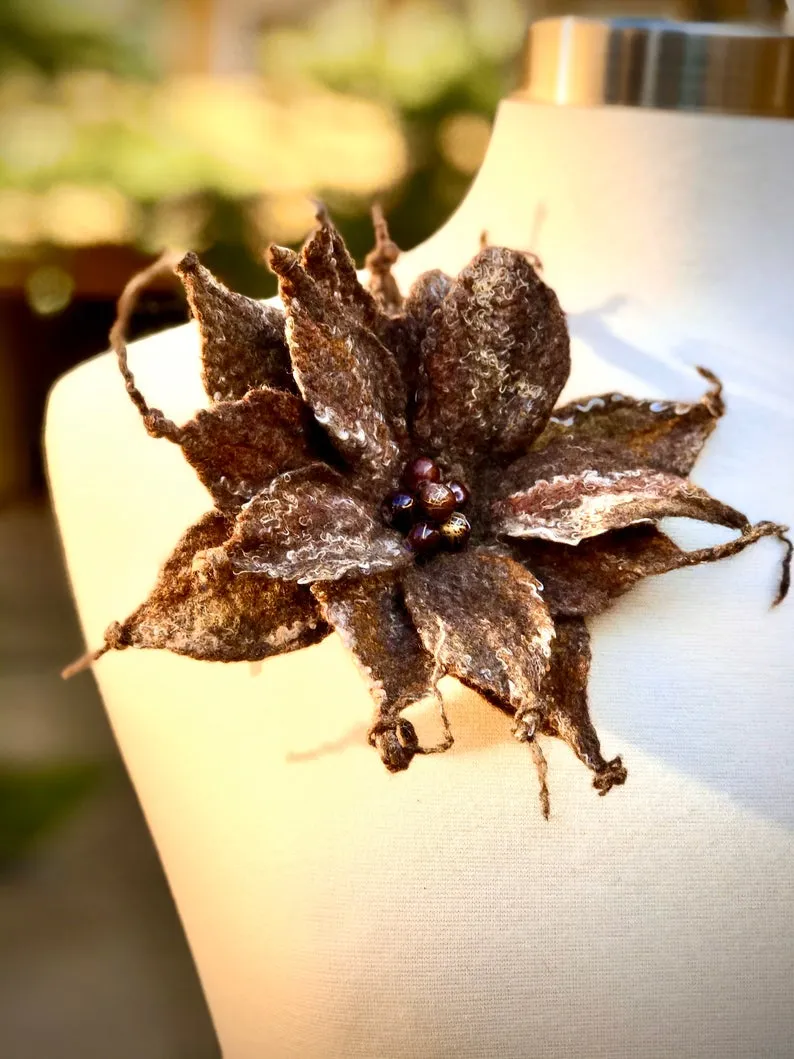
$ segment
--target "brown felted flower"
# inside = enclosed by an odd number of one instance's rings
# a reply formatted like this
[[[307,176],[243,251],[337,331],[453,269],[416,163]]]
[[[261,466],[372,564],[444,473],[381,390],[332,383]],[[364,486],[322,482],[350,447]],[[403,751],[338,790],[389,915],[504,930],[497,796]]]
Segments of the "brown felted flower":
[[[268,260],[278,279],[283,311],[228,292],[190,254],[176,265],[200,329],[204,384],[213,403],[181,427],[147,405],[129,370],[124,335],[137,293],[154,270],[135,278],[122,296],[111,338],[127,388],[150,433],[179,445],[211,495],[216,507],[185,533],[145,602],[124,622],[110,625],[103,647],[69,668],[73,673],[111,649],[148,646],[215,661],[257,660],[314,643],[335,629],[367,679],[376,708],[370,739],[391,772],[406,769],[415,755],[446,749],[452,740],[424,749],[403,710],[435,690],[441,675],[452,675],[513,716],[515,736],[528,745],[539,773],[543,813],[550,811],[545,762],[537,737],[550,734],[566,741],[590,770],[601,795],[627,778],[621,759],[604,760],[589,713],[587,691],[590,650],[585,618],[601,612],[644,577],[727,557],[768,535],[787,543],[778,601],[787,593],[792,548],[783,526],[768,522],[754,524],[686,478],[724,408],[719,381],[701,368],[711,386],[700,401],[688,404],[605,394],[552,410],[569,374],[569,341],[564,313],[530,257],[514,250],[485,245],[456,279],[434,270],[419,277],[403,300],[390,270],[398,252],[378,212],[369,290],[362,285],[340,235],[321,207],[317,226],[300,255],[272,246]],[[684,552],[654,524],[673,515],[737,529],[732,541]]]

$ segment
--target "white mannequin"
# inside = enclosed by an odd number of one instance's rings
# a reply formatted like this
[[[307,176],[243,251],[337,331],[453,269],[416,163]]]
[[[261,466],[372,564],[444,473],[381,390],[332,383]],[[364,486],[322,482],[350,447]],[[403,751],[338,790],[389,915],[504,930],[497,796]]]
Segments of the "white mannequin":
[[[791,1001],[794,791],[794,603],[770,610],[779,571],[780,546],[768,540],[728,562],[649,580],[592,626],[591,707],[607,758],[620,751],[630,773],[626,785],[601,800],[567,747],[547,739],[552,820],[540,816],[533,765],[502,714],[450,681],[445,689],[456,744],[448,754],[418,760],[403,774],[389,775],[365,740],[372,704],[337,639],[261,666],[202,664],[156,651],[109,654],[94,671],[175,895],[226,1059],[470,1059],[789,1056],[794,1027]],[[704,385],[688,366],[703,362],[725,379],[729,409],[694,472],[695,480],[754,519],[794,520],[794,303],[794,122],[610,108],[583,110],[503,102],[487,159],[464,205],[440,232],[397,264],[402,285],[428,266],[456,270],[472,256],[484,228],[492,241],[536,250],[571,319],[575,368],[564,398],[608,390],[692,399]],[[181,531],[210,504],[176,447],[147,438],[109,355],[81,366],[57,384],[50,401],[46,439],[52,491],[88,645],[141,601]],[[130,361],[146,399],[180,422],[201,403],[195,330],[189,325],[132,346]],[[412,711],[426,743],[438,732],[432,704]]]

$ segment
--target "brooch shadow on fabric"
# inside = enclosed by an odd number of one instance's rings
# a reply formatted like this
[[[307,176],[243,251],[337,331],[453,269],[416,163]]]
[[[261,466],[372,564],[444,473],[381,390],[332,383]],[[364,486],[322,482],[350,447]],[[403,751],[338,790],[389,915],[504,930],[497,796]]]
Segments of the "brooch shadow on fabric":
[[[367,681],[376,710],[368,738],[392,773],[406,769],[416,755],[446,750],[453,742],[436,684],[450,674],[512,717],[515,738],[527,746],[538,772],[542,812],[550,814],[546,763],[537,736],[563,739],[587,767],[601,796],[627,779],[621,757],[605,760],[588,710],[590,647],[586,619],[600,613],[643,578],[732,556],[764,537],[779,537],[786,547],[777,604],[788,592],[792,547],[783,525],[749,520],[687,479],[691,468],[724,410],[720,382],[702,367],[706,393],[697,402],[649,401],[609,392],[555,408],[570,369],[567,320],[532,255],[485,245],[457,277],[427,271],[402,295],[390,270],[399,253],[378,210],[374,211],[376,246],[366,259],[371,281],[365,287],[336,227],[320,207],[317,226],[299,254],[273,245],[267,259],[279,282],[281,309],[226,290],[191,252],[177,262],[162,259],[127,285],[110,338],[124,381],[149,435],[177,444],[211,495],[213,507],[181,537],[147,598],[125,621],[109,626],[103,645],[63,671],[69,677],[113,649],[155,648],[210,661],[256,661],[316,644],[335,629]],[[180,426],[145,401],[128,366],[125,336],[140,290],[164,268],[180,276],[200,332],[203,382],[211,405]],[[667,516],[695,519],[735,529],[736,537],[711,547],[684,551],[655,525]],[[446,737],[439,746],[423,747],[403,710],[430,695],[439,704]]]

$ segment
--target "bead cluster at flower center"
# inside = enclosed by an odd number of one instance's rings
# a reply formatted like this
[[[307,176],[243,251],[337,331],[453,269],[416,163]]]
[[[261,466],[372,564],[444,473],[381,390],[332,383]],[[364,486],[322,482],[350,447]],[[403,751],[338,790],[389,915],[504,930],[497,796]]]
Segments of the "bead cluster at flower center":
[[[460,509],[466,505],[470,497],[467,487],[458,481],[442,482],[441,470],[436,462],[428,457],[418,457],[409,463],[403,471],[400,488],[386,497],[382,505],[382,515],[386,523],[405,534],[407,544],[417,555],[426,556],[443,549],[458,550],[466,545],[471,532],[471,526],[466,516]]]

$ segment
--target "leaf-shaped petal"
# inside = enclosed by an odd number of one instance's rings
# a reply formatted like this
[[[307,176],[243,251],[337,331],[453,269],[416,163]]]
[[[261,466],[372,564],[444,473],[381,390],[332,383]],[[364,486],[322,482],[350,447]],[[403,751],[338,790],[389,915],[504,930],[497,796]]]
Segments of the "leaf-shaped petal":
[[[406,391],[395,358],[373,334],[345,309],[329,290],[314,281],[291,251],[273,246],[270,252],[271,266],[279,277],[280,292],[287,312],[287,334],[295,377],[301,392],[340,453],[363,480],[380,489],[393,481],[400,464],[407,436],[405,422]]]
[[[321,205],[317,211],[318,225],[306,242],[301,253],[301,262],[307,274],[328,294],[334,297],[362,326],[378,334],[388,319],[380,310],[372,293],[365,288],[359,280],[355,263],[325,207]]]
[[[194,253],[188,253],[176,267],[184,285],[192,312],[198,323],[201,341],[202,379],[206,391],[213,400],[231,400],[243,397],[250,390],[261,386],[294,389],[286,340],[284,314],[278,307],[264,304],[228,290],[201,264]]]
[[[685,552],[653,525],[640,524],[587,539],[574,546],[536,539],[515,540],[510,543],[511,555],[527,566],[543,585],[543,597],[553,615],[588,616],[599,614],[642,579],[689,566],[718,561],[739,553],[763,537],[772,536],[784,540],[785,528],[768,521],[746,528],[738,538],[710,547]],[[777,603],[784,597],[787,586],[788,548]]]
[[[240,400],[219,402],[209,409],[200,411],[171,438],[181,445],[185,456],[221,508],[238,508],[265,487],[276,475],[308,464],[317,459],[317,451],[311,439],[316,427],[308,410],[300,398],[288,392],[261,388],[252,391]]]
[[[303,586],[248,574],[230,577],[230,572],[203,563],[202,556],[221,546],[227,537],[232,524],[222,514],[211,511],[187,531],[162,569],[151,595],[125,622],[112,625],[106,634],[106,649],[131,647],[164,649],[193,658],[216,661],[254,661],[298,649],[320,640],[328,631],[322,620],[309,590]]]
[[[233,533],[225,550],[235,571],[267,574],[272,577],[304,583],[380,573],[407,565],[412,560],[402,538],[373,518],[364,502],[351,492],[343,478],[325,465],[315,465],[280,476],[245,506],[238,516]]]
[[[316,583],[312,588],[324,618],[338,633],[366,679],[377,708],[375,720],[370,736],[390,772],[407,768],[418,746],[410,722],[400,716],[402,709],[434,692],[435,674],[433,659],[425,650],[406,610],[399,585],[394,575],[381,575],[363,579]]]
[[[608,393],[576,401],[555,410],[546,428],[532,448],[539,450],[560,438],[573,438],[578,446],[605,441],[622,446],[635,463],[684,476],[689,473],[724,409],[719,380],[705,369],[699,368],[700,373],[713,385],[699,402],[687,403],[659,400],[640,400],[617,393]]]
[[[524,254],[509,249],[492,247],[484,248],[461,273],[432,320],[423,344],[415,434],[428,451],[468,467],[489,457],[509,457],[525,450],[542,430],[568,376],[570,365],[568,327],[554,292],[543,282]]]
[[[366,262],[372,276],[369,291],[360,283],[355,264],[337,230],[324,207],[320,206],[317,214],[318,226],[306,242],[301,253],[301,262],[308,275],[328,291],[343,305],[393,353],[403,373],[410,395],[413,391],[417,376],[421,344],[431,317],[452,285],[452,279],[439,270],[432,270],[419,276],[403,301],[390,270],[399,252],[390,239],[381,214],[376,219],[376,237],[381,223],[381,235]]]
[[[507,558],[470,551],[454,555],[443,555],[423,565],[415,565],[403,575],[406,604],[426,649],[436,657],[444,670],[503,708],[524,711],[532,704],[547,668],[554,629],[551,617],[541,596],[539,582],[522,566]]]
[[[652,469],[602,472],[590,471],[572,475],[558,475],[549,480],[540,480],[525,490],[513,493],[492,505],[493,527],[496,532],[515,537],[534,537],[575,546],[583,539],[641,522],[669,517],[684,517],[743,530],[749,523],[744,515],[710,496],[706,491],[683,478]]]
[[[453,284],[452,279],[441,270],[431,270],[420,275],[412,285],[406,297],[400,314],[386,320],[385,325],[380,336],[385,345],[393,352],[401,369],[410,395],[414,392],[418,376],[422,343],[433,315],[440,306]]]
[[[644,577],[670,569],[681,553],[673,541],[654,526],[646,523],[592,537],[575,546],[537,539],[511,540],[511,553],[529,568],[543,585],[543,597],[553,615],[588,616],[600,613],[607,609],[617,597],[628,591]]]
[[[577,618],[561,619],[555,622],[556,634],[552,643],[551,663],[541,691],[543,706],[540,732],[562,738],[594,774],[593,785],[603,796],[615,785],[624,784],[627,772],[619,756],[607,762],[601,754],[599,739],[590,719],[587,688],[591,654],[589,633],[583,620]]]
[[[686,517],[742,529],[748,525],[746,517],[734,509],[716,500],[699,487],[679,476],[638,465],[623,446],[610,440],[592,439],[580,443],[574,436],[557,438],[540,451],[533,451],[513,463],[504,474],[491,506],[492,528],[495,533],[518,537],[535,537],[567,544],[576,544],[583,539],[643,521],[652,521],[666,517]]]

